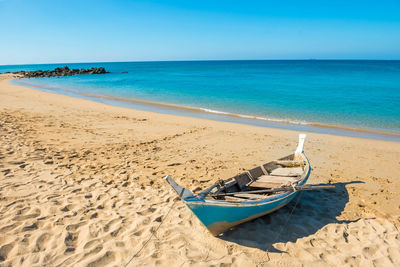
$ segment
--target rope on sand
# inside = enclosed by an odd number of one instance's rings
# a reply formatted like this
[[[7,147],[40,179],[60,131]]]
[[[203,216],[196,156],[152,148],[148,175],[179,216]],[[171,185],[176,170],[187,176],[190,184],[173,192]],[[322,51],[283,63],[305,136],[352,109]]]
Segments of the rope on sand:
[[[270,261],[269,252],[269,251],[273,246],[273,245],[278,239],[289,222],[291,217],[295,210],[297,206],[302,195],[303,191],[301,191],[298,196],[296,201],[284,224],[282,225],[277,235],[266,250],[266,254],[268,258],[268,259],[264,261],[258,262],[258,264],[263,264],[269,261]],[[170,212],[173,208],[176,203],[177,202],[173,202],[173,203],[164,217],[161,221],[157,228],[152,233],[148,239],[147,239],[143,245],[130,259],[123,267],[127,267],[136,256],[144,249],[155,234],[169,215]]]
[[[281,227],[277,235],[274,239],[269,246],[266,251],[266,256],[267,254],[268,259],[257,263],[262,265],[267,262],[270,261],[269,252],[269,251],[273,246],[273,245],[278,239],[289,222],[292,215],[297,206],[302,195],[303,191],[300,191],[300,192],[299,196],[298,196],[294,206],[288,216],[286,221]]]
[[[153,237],[155,234],[159,229],[168,216],[170,212],[174,206],[176,202],[173,200],[172,199],[173,203],[168,211],[164,217],[161,221],[157,228],[153,231],[149,238],[147,239],[143,245],[130,259],[124,266],[125,267],[127,267],[133,259],[134,258],[146,247],[149,242]]]

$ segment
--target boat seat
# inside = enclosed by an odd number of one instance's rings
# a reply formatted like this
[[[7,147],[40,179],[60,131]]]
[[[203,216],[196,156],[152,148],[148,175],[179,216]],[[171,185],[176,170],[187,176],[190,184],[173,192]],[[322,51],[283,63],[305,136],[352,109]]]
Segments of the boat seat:
[[[263,188],[278,188],[284,186],[288,186],[293,183],[298,182],[296,181],[300,180],[295,177],[287,176],[280,176],[264,175],[260,177],[254,182],[249,185],[250,187]]]
[[[265,182],[255,181],[249,185],[249,187],[254,188],[258,188],[262,189],[269,188],[279,188],[286,184],[285,183],[277,182]]]
[[[293,160],[276,160],[278,161],[273,162],[284,167],[299,167],[305,164],[301,161]]]
[[[299,179],[295,178],[297,177],[285,176],[276,176],[268,175],[264,175],[260,177],[255,181],[264,182],[281,182],[285,183],[289,182],[289,183],[298,181]]]
[[[300,167],[296,167],[294,168],[277,168],[271,171],[270,175],[273,176],[280,176],[293,177],[302,175],[304,172],[304,170]]]

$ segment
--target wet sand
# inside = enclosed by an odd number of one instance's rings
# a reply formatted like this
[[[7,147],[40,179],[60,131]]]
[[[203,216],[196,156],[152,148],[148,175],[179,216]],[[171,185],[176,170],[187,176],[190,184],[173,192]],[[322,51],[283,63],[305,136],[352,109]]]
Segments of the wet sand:
[[[349,137],[364,138],[387,141],[400,142],[400,133],[390,131],[382,130],[350,127],[341,125],[325,124],[274,118],[240,114],[217,111],[209,109],[192,107],[163,103],[135,99],[101,95],[83,92],[78,89],[73,89],[57,88],[45,86],[40,86],[30,83],[29,79],[15,79],[10,82],[16,85],[42,90],[46,92],[57,93],[116,106],[125,107],[143,111],[148,111],[165,114],[190,117],[191,118],[198,118],[210,120],[236,123],[255,126],[288,130],[300,131]]]
[[[337,190],[302,192],[300,199],[272,214],[244,224],[218,238],[211,236],[197,219],[176,196],[162,178],[169,173],[180,183],[196,192],[213,183],[216,179],[230,177],[241,171],[293,152],[296,147],[298,132],[161,114],[107,105],[86,100],[50,93],[10,84],[11,75],[0,75],[0,266],[122,266],[129,262],[129,266],[208,266],[212,265],[255,266],[319,266],[323,265],[384,266],[399,266],[400,259],[400,143],[311,133],[307,137],[305,150],[313,167],[309,183],[332,183],[337,185]]]

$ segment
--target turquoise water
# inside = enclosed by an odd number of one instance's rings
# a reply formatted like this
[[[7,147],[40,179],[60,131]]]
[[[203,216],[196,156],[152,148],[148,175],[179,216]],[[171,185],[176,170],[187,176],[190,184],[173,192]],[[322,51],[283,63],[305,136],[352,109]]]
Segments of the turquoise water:
[[[31,86],[53,90],[63,93],[69,92],[84,93],[130,99],[134,99],[199,108],[209,112],[238,114],[256,116],[260,120],[273,119],[307,124],[312,123],[378,130],[400,133],[400,61],[330,61],[309,60],[305,61],[201,61],[179,62],[139,62],[67,64],[0,66],[0,72],[23,70],[50,69],[66,65],[72,68],[83,68],[103,66],[112,73],[104,75],[82,75],[69,77],[24,79],[20,81]]]

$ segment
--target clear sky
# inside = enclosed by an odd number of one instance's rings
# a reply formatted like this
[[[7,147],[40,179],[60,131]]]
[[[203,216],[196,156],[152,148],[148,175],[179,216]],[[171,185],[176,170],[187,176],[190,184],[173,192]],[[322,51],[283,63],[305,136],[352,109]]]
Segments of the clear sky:
[[[256,1],[214,0],[145,1],[101,0],[0,0],[0,65],[9,64],[71,62],[168,60],[265,59],[400,59],[400,0],[277,0],[273,1],[265,0]]]

